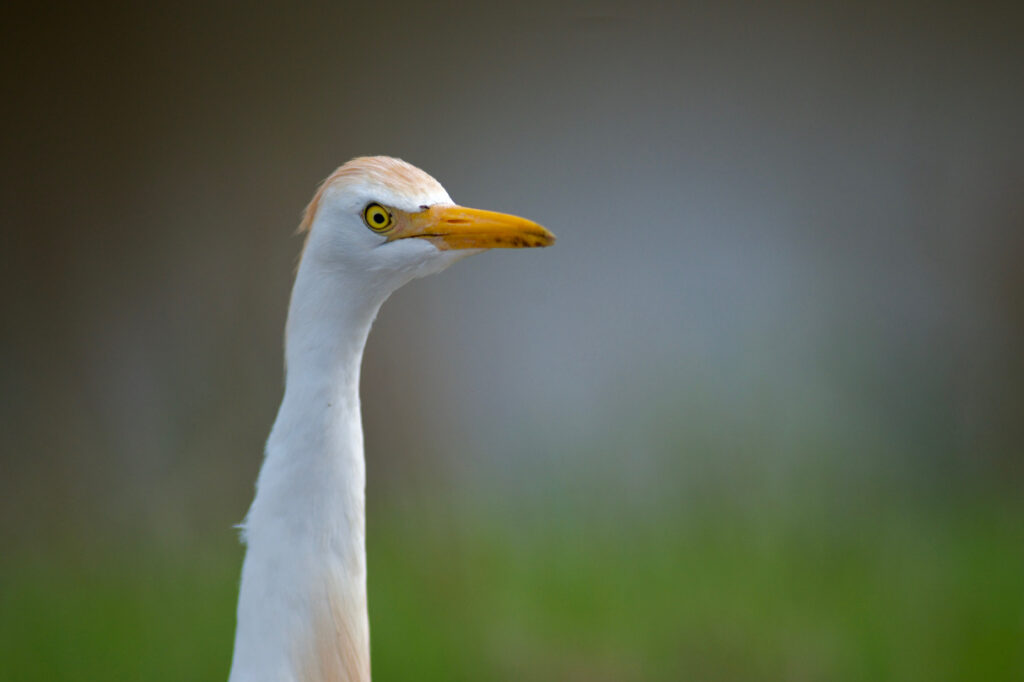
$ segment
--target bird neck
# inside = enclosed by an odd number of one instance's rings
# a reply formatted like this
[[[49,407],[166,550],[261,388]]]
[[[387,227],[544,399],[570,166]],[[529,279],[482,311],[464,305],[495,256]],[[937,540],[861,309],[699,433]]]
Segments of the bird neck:
[[[365,466],[359,395],[360,364],[370,325],[387,294],[352,286],[351,278],[308,257],[301,263],[292,295],[286,332],[286,381],[284,397],[268,442],[255,497],[243,527],[248,550],[243,568],[231,682],[272,680],[365,682],[369,680],[369,634],[366,593],[365,510]]]

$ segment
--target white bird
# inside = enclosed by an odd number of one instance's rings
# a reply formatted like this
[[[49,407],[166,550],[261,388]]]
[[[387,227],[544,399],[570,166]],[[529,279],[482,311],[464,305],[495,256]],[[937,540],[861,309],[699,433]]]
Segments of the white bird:
[[[370,678],[365,539],[365,467],[359,391],[360,368],[365,342],[378,309],[391,293],[412,279],[441,271],[463,257],[491,248],[548,246],[555,237],[539,224],[514,216],[456,206],[436,179],[404,161],[387,157],[363,157],[348,161],[325,180],[307,207],[300,229],[308,233],[290,300],[285,337],[286,380],[283,399],[268,440],[254,500],[242,525],[247,551],[242,571],[230,682],[367,682]]]

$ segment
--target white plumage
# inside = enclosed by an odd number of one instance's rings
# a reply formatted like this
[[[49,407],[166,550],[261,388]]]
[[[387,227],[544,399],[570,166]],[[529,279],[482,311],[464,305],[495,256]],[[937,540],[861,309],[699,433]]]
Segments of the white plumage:
[[[412,279],[441,271],[459,259],[491,247],[549,246],[555,239],[545,228],[522,218],[454,206],[445,190],[430,175],[402,161],[383,156],[350,160],[326,180],[307,209],[301,229],[308,232],[289,307],[285,341],[286,377],[284,397],[266,447],[255,498],[244,523],[244,537],[248,547],[242,574],[230,682],[364,682],[370,679],[365,542],[365,470],[359,396],[360,365],[368,333],[379,308],[392,292]]]

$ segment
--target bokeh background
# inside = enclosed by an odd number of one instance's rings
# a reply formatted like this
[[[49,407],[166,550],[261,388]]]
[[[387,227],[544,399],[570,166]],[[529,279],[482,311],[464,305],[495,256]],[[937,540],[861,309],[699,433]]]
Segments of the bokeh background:
[[[1024,680],[1024,24],[1020,10],[988,3],[643,3],[602,1],[484,6],[429,3],[16,3],[4,9],[0,387],[0,679],[222,680],[229,669],[241,549],[232,526],[243,518],[282,389],[281,338],[300,241],[292,232],[318,181],[355,154],[395,154],[429,171],[463,204],[524,214],[552,228],[560,241],[545,251],[487,253],[398,292],[385,307],[370,338],[362,384],[368,452],[371,616],[376,680]]]

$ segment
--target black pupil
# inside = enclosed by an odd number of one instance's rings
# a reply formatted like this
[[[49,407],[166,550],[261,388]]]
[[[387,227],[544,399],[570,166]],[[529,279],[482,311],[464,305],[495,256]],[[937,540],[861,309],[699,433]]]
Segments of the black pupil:
[[[374,215],[373,219],[375,223],[379,224],[383,223],[385,219],[382,213],[378,212],[377,211]]]

